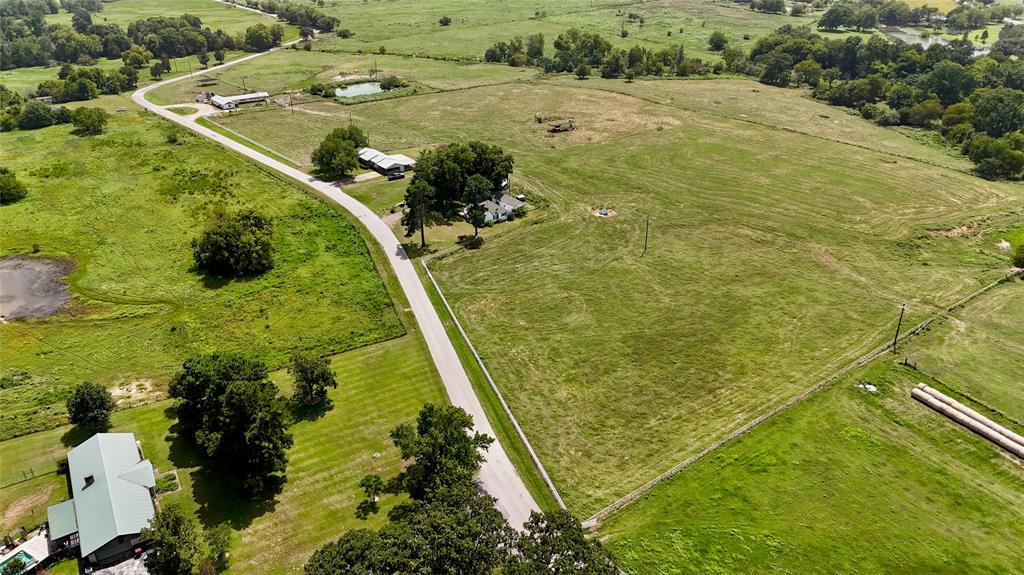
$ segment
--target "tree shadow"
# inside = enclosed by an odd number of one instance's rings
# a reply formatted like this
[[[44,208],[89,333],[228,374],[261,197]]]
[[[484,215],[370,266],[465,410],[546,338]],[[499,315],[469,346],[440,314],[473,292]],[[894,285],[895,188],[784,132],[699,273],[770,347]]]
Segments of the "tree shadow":
[[[275,476],[272,480],[268,480],[269,487],[264,495],[257,499],[250,499],[240,496],[234,481],[214,469],[203,467],[210,464],[198,449],[184,434],[179,423],[175,423],[170,430],[170,445],[168,458],[173,465],[180,470],[194,468],[189,474],[192,485],[192,495],[197,507],[197,517],[204,528],[211,528],[221,523],[227,523],[234,529],[243,529],[250,525],[255,519],[274,510],[276,506],[276,496],[282,491],[285,480],[285,476]]]
[[[105,429],[98,430],[86,429],[78,425],[74,425],[61,436],[61,441],[63,446],[70,449],[79,445],[97,433],[100,433],[106,431]]]
[[[396,250],[396,255],[403,259],[415,259],[427,255],[436,251],[430,244],[422,248],[417,240],[413,242],[400,243],[400,250]]]
[[[293,401],[289,401],[291,415],[294,422],[305,421],[315,421],[321,418],[333,409],[333,402],[330,398],[326,398],[321,402],[314,405],[307,405]]]

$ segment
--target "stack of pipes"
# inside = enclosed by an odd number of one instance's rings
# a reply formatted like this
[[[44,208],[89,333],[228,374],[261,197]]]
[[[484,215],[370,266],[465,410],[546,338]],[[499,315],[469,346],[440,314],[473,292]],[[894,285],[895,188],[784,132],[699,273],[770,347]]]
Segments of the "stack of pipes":
[[[988,440],[1016,456],[1024,459],[1024,437],[994,422],[972,409],[928,386],[922,383],[912,389],[911,396],[915,399]]]

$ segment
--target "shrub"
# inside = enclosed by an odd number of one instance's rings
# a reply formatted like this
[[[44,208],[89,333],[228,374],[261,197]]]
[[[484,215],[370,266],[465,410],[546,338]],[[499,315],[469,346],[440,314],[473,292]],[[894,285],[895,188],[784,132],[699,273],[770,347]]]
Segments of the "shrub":
[[[452,22],[451,18],[445,15],[439,19],[439,24],[442,26],[449,26]]]
[[[715,30],[711,35],[708,42],[710,51],[721,51],[726,47],[728,40],[724,32]]]
[[[68,461],[67,457],[63,457],[56,462],[56,470],[58,474],[65,475],[68,473],[69,469]]]
[[[20,200],[27,196],[27,189],[23,182],[17,180],[15,172],[7,168],[0,167],[0,205],[7,205]]]
[[[406,86],[406,83],[398,77],[392,75],[388,75],[381,79],[380,84],[381,90],[388,91]]]
[[[109,115],[105,110],[98,108],[83,107],[74,110],[71,114],[71,120],[76,129],[84,134],[98,134],[103,132],[109,120]]]
[[[461,245],[466,249],[478,249],[482,246],[484,242],[484,237],[478,236],[459,236],[457,243]]]
[[[222,210],[217,211],[201,235],[192,241],[193,256],[197,268],[219,275],[251,276],[264,272],[273,267],[273,223],[270,218],[252,209],[244,209],[232,214],[228,214]]]
[[[575,72],[576,76],[580,79],[585,79],[589,77],[591,73],[591,67],[583,62],[576,67]]]
[[[1024,268],[1024,242],[1023,244],[1018,245],[1014,253],[1012,262],[1014,266],[1020,268]]]
[[[353,37],[355,34],[354,32],[348,29],[341,29],[336,32],[338,37],[345,39]]]

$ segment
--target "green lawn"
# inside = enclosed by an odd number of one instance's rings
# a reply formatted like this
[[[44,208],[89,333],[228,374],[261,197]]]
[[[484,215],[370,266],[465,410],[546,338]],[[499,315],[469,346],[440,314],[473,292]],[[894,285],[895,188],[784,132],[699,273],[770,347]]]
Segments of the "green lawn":
[[[894,364],[889,356],[851,374],[674,477],[606,521],[601,529],[624,569],[636,573],[679,573],[697,570],[710,573],[1011,573],[1024,562],[1024,550],[1017,544],[1024,536],[1024,470],[994,446],[909,398],[910,389],[919,382],[938,387],[1021,432],[1020,407],[1024,334],[1020,329],[1024,283],[1018,279],[992,290],[903,347],[899,354],[916,360],[918,371]],[[862,382],[876,385],[877,396],[854,386]]]
[[[27,372],[18,385],[0,389],[4,412],[0,417],[0,437],[9,437],[63,423],[63,401],[78,382],[93,379],[113,389],[125,406],[160,398],[169,374],[192,352],[243,348],[278,367],[295,350],[334,353],[401,335],[403,328],[359,231],[337,211],[302,188],[267,173],[194,135],[182,134],[178,146],[164,142],[165,122],[133,110],[115,115],[105,135],[86,138],[69,135],[69,126],[0,134],[0,163],[16,170],[31,192],[26,200],[2,208],[1,254],[32,254],[73,259],[77,267],[70,279],[73,300],[64,312],[51,317],[0,325],[5,357],[0,375]],[[192,269],[190,243],[215,206],[258,208],[275,218],[275,268],[261,277],[232,281],[207,279]]]
[[[742,91],[762,90],[760,84],[728,80],[721,86],[732,107],[712,113],[714,82],[664,81],[650,83],[667,104],[606,91],[601,83],[509,84],[344,107],[324,102],[313,109],[336,119],[273,110],[221,119],[226,125],[258,141],[272,141],[288,155],[307,155],[329,129],[349,120],[369,129],[372,145],[398,150],[478,137],[509,148],[517,158],[516,182],[526,194],[552,203],[552,218],[494,238],[481,251],[460,253],[436,264],[440,280],[511,404],[574,511],[587,516],[890,337],[898,303],[911,302],[910,321],[916,321],[999,274],[1008,262],[989,241],[932,232],[1018,205],[1023,193],[1018,185],[985,182],[962,172],[946,153],[829,108],[841,129],[837,135],[809,125],[802,134],[777,117],[810,104],[799,91],[767,91],[772,110],[755,115],[737,102]],[[580,129],[555,137],[533,121],[533,114],[574,116]],[[650,252],[642,259],[643,216],[653,216]],[[599,206],[615,209],[617,216],[601,220],[590,213]]]
[[[226,521],[234,530],[231,572],[265,574],[295,572],[315,549],[351,528],[378,525],[395,498],[385,498],[380,515],[365,521],[355,518],[355,509],[362,496],[357,482],[367,473],[393,474],[399,470],[399,452],[392,446],[387,433],[399,423],[413,420],[424,402],[444,403],[447,399],[424,342],[412,335],[333,356],[332,366],[340,386],[328,394],[334,406],[322,416],[299,421],[290,428],[296,444],[289,452],[288,481],[272,504],[254,507],[231,496],[231,487],[201,471],[191,446],[175,436],[172,404],[166,401],[114,413],[112,431],[132,431],[142,442],[145,454],[160,472],[176,469],[183,490],[160,498],[161,503],[179,503],[206,528]],[[6,511],[4,528],[44,518],[46,505],[68,497],[63,477],[52,474],[30,482],[0,489],[0,501]],[[5,459],[4,474],[9,475],[8,460],[42,467],[51,460],[50,447],[59,458],[71,446],[86,438],[66,426],[0,443]],[[290,393],[290,377],[283,370],[271,374],[281,385],[283,394]],[[43,502],[28,510],[25,503],[30,495]],[[7,519],[19,499],[18,515]]]

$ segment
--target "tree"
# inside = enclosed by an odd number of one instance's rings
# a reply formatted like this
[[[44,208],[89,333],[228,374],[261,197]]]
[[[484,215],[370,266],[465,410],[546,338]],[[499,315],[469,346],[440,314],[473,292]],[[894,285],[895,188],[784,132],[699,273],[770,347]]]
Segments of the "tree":
[[[406,191],[405,202],[408,209],[403,216],[402,223],[406,229],[406,237],[412,237],[418,229],[421,237],[421,248],[426,247],[425,234],[425,226],[434,222],[439,218],[434,208],[436,190],[420,176],[419,169],[416,175]]]
[[[724,32],[716,30],[710,35],[708,42],[710,51],[720,51],[724,49],[728,43],[728,40]]]
[[[214,50],[214,57],[218,64],[223,64],[226,58],[225,52],[221,49]]]
[[[515,547],[518,553],[511,556],[502,573],[508,575],[616,575],[618,571],[609,552],[601,545],[600,541],[587,539],[578,520],[565,510],[559,510],[549,513],[532,512],[525,526],[525,531],[518,539]]]
[[[159,575],[190,575],[201,554],[197,527],[192,519],[184,515],[176,504],[170,504],[158,509],[147,526],[142,529],[141,536],[149,545],[153,565]]]
[[[214,527],[205,531],[204,535],[209,553],[208,558],[215,571],[220,572],[227,570],[229,566],[229,551],[231,539],[231,528],[225,523],[220,523]]]
[[[975,115],[974,108],[970,102],[964,101],[949,106],[945,111],[942,117],[942,123],[945,128],[948,129],[961,124],[973,124]]]
[[[943,105],[950,105],[960,101],[974,90],[977,85],[977,81],[972,70],[955,62],[944,60],[934,66],[925,81],[926,88],[934,93]]]
[[[991,179],[1018,177],[1024,168],[1024,152],[1015,149],[1008,137],[994,138],[985,133],[977,133],[964,147],[964,152],[977,166],[978,172],[984,177]]]
[[[288,371],[294,378],[294,400],[300,404],[309,405],[319,404],[327,398],[327,387],[337,388],[337,382],[334,374],[330,367],[330,359],[302,353],[297,353],[292,356]]]
[[[204,68],[208,68],[209,60],[210,62],[210,57],[208,52],[204,50],[197,54],[197,60]]]
[[[351,125],[343,128],[336,128],[326,136],[312,154],[312,161],[319,176],[332,179],[337,179],[354,171],[358,166],[358,149],[368,146],[368,140],[363,132],[357,126]]]
[[[98,108],[82,107],[74,110],[71,114],[72,123],[81,133],[92,135],[102,133],[105,129],[109,119],[109,115],[105,110]]]
[[[979,90],[972,95],[971,100],[975,109],[975,115],[974,126],[977,131],[984,132],[993,137],[999,137],[1007,133],[1024,128],[1024,92],[1007,88],[996,88],[988,90]]]
[[[509,556],[516,536],[494,504],[494,500],[468,481],[443,489],[426,501],[414,501],[397,506],[389,514],[389,521],[377,532],[358,530],[348,532],[340,539],[317,550],[305,565],[305,575],[327,575],[391,573],[457,573],[461,575],[491,575]]]
[[[820,64],[816,61],[809,59],[797,63],[793,68],[793,79],[797,86],[803,85],[807,85],[812,87],[817,85],[823,74],[823,70]]]
[[[253,209],[249,208],[230,214],[222,210],[217,210],[200,236],[192,240],[193,257],[196,267],[214,274],[228,276],[248,276],[260,274],[272,268],[274,251],[273,238],[274,225],[271,219]]]
[[[790,55],[780,51],[774,51],[765,58],[760,77],[760,81],[766,84],[782,87],[788,86],[791,80],[793,63]]]
[[[591,73],[591,68],[588,64],[584,63],[580,63],[575,69],[575,74],[578,79],[585,79],[589,77]]]
[[[463,198],[466,205],[466,219],[474,228],[474,236],[478,236],[478,228],[483,226],[485,221],[485,209],[479,204],[489,199],[492,197],[492,186],[485,176],[478,174],[474,174],[468,178]]]
[[[409,463],[391,482],[390,491],[400,490],[406,492],[414,499],[422,500],[445,488],[471,481],[478,471],[485,458],[483,452],[494,442],[493,438],[477,432],[471,433],[473,425],[472,417],[458,406],[440,406],[428,403],[420,410],[415,427],[409,424],[400,424],[390,434],[393,444],[400,449],[402,459]]]
[[[158,62],[153,64],[150,68],[150,74],[153,79],[160,80],[162,76],[165,71],[164,66],[161,62]]]
[[[69,416],[72,423],[92,432],[104,431],[110,427],[110,416],[116,405],[115,401],[109,391],[101,384],[90,382],[83,382],[78,385],[67,400],[66,405]]]
[[[29,100],[23,104],[17,118],[17,125],[19,129],[26,130],[37,129],[53,125],[56,121],[53,113],[48,105],[38,100]]]
[[[909,111],[907,117],[910,124],[916,126],[925,127],[929,127],[933,122],[942,118],[944,110],[942,105],[938,99],[931,99],[914,105]]]
[[[0,167],[0,205],[7,205],[20,200],[27,196],[27,188],[23,182],[18,181],[15,172],[5,167]]]
[[[153,54],[141,46],[134,44],[121,54],[121,58],[125,65],[137,69],[144,67],[149,61],[153,59]]]
[[[292,446],[292,437],[287,433],[285,414],[282,403],[277,396],[278,388],[267,376],[266,365],[231,352],[192,356],[184,364],[182,370],[172,379],[169,390],[171,397],[178,400],[178,417],[184,433],[200,448],[209,463],[222,475],[229,479],[240,494],[250,497],[264,496],[283,483],[287,460],[286,452]]]

